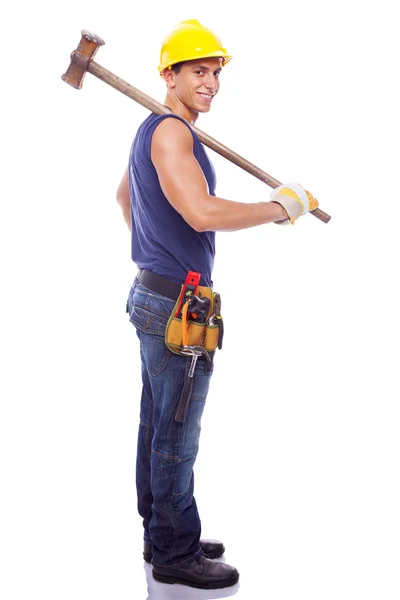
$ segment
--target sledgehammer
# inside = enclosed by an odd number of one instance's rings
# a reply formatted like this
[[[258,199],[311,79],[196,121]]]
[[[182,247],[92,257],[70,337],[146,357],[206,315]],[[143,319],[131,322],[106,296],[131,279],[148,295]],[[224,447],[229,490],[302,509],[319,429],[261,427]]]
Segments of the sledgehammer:
[[[129,97],[156,114],[169,114],[169,110],[164,106],[93,61],[99,47],[105,43],[100,37],[83,29],[81,40],[76,50],[72,52],[70,65],[62,79],[70,85],[78,89],[82,87],[86,72],[90,73]],[[281,183],[245,159],[197,128],[191,125],[201,142],[216,152],[273,188],[278,187]],[[310,213],[325,223],[329,222],[331,217],[318,208]]]

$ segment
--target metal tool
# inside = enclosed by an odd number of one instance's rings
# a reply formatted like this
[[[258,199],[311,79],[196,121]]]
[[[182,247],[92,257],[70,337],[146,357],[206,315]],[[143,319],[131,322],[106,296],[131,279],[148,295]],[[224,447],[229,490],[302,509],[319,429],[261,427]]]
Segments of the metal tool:
[[[218,341],[218,349],[222,349],[222,345],[224,332],[224,327],[223,320],[221,314],[221,298],[220,294],[215,292],[213,296],[213,304],[214,312],[209,321],[209,325],[213,326],[214,325],[218,325],[219,330]]]
[[[71,53],[71,62],[66,72],[61,78],[72,87],[80,89],[87,71],[156,114],[169,114],[169,109],[120,78],[92,60],[99,49],[105,42],[98,36],[84,29],[77,49]],[[282,184],[277,180],[247,160],[191,124],[191,129],[197,134],[201,142],[222,156],[273,188],[277,187]],[[308,213],[327,224],[332,217],[318,208]]]
[[[201,324],[206,322],[207,317],[210,307],[210,300],[208,297],[192,296],[189,301],[188,308],[188,313],[190,313],[192,319],[197,323]]]
[[[181,350],[182,353],[192,357],[192,359],[189,370],[188,375],[185,380],[183,389],[180,398],[177,411],[175,417],[175,421],[184,423],[185,419],[186,413],[192,392],[194,376],[194,373],[197,361],[200,356],[205,356],[208,362],[211,364],[211,359],[208,352],[204,347],[196,345],[197,346],[184,346]]]

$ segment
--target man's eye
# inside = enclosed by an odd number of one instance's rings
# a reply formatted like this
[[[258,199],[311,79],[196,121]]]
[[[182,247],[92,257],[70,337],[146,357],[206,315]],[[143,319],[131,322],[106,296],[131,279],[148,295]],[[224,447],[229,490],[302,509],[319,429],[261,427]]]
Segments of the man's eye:
[[[199,75],[203,73],[203,71],[202,70],[198,70],[197,69],[196,74],[200,74]]]
[[[214,76],[217,78],[219,78],[220,74],[220,71],[216,71],[215,73],[214,71]]]

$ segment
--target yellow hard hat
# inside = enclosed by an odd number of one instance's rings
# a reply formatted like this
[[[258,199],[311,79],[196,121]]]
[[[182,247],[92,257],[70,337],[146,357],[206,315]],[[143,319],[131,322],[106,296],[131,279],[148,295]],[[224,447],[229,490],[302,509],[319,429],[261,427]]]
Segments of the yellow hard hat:
[[[187,20],[178,24],[165,39],[162,46],[160,56],[160,64],[158,69],[161,73],[165,69],[180,62],[212,57],[221,57],[223,66],[232,58],[222,46],[220,39],[209,29],[201,25],[198,20]]]

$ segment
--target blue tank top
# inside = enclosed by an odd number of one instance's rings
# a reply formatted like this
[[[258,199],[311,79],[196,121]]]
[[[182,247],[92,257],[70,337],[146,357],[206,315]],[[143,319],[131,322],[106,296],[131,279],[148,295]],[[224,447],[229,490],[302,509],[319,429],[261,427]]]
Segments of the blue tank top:
[[[140,125],[132,145],[129,160],[129,180],[132,226],[132,259],[139,268],[144,268],[179,283],[183,283],[189,270],[202,273],[200,285],[210,286],[215,253],[215,232],[196,232],[171,205],[163,193],[158,178],[156,170],[151,159],[151,141],[154,130],[164,118],[177,118],[187,125],[192,133],[194,142],[193,152],[207,180],[210,195],[215,195],[216,179],[214,169],[198,137],[190,127],[188,123],[176,115],[151,115]]]

